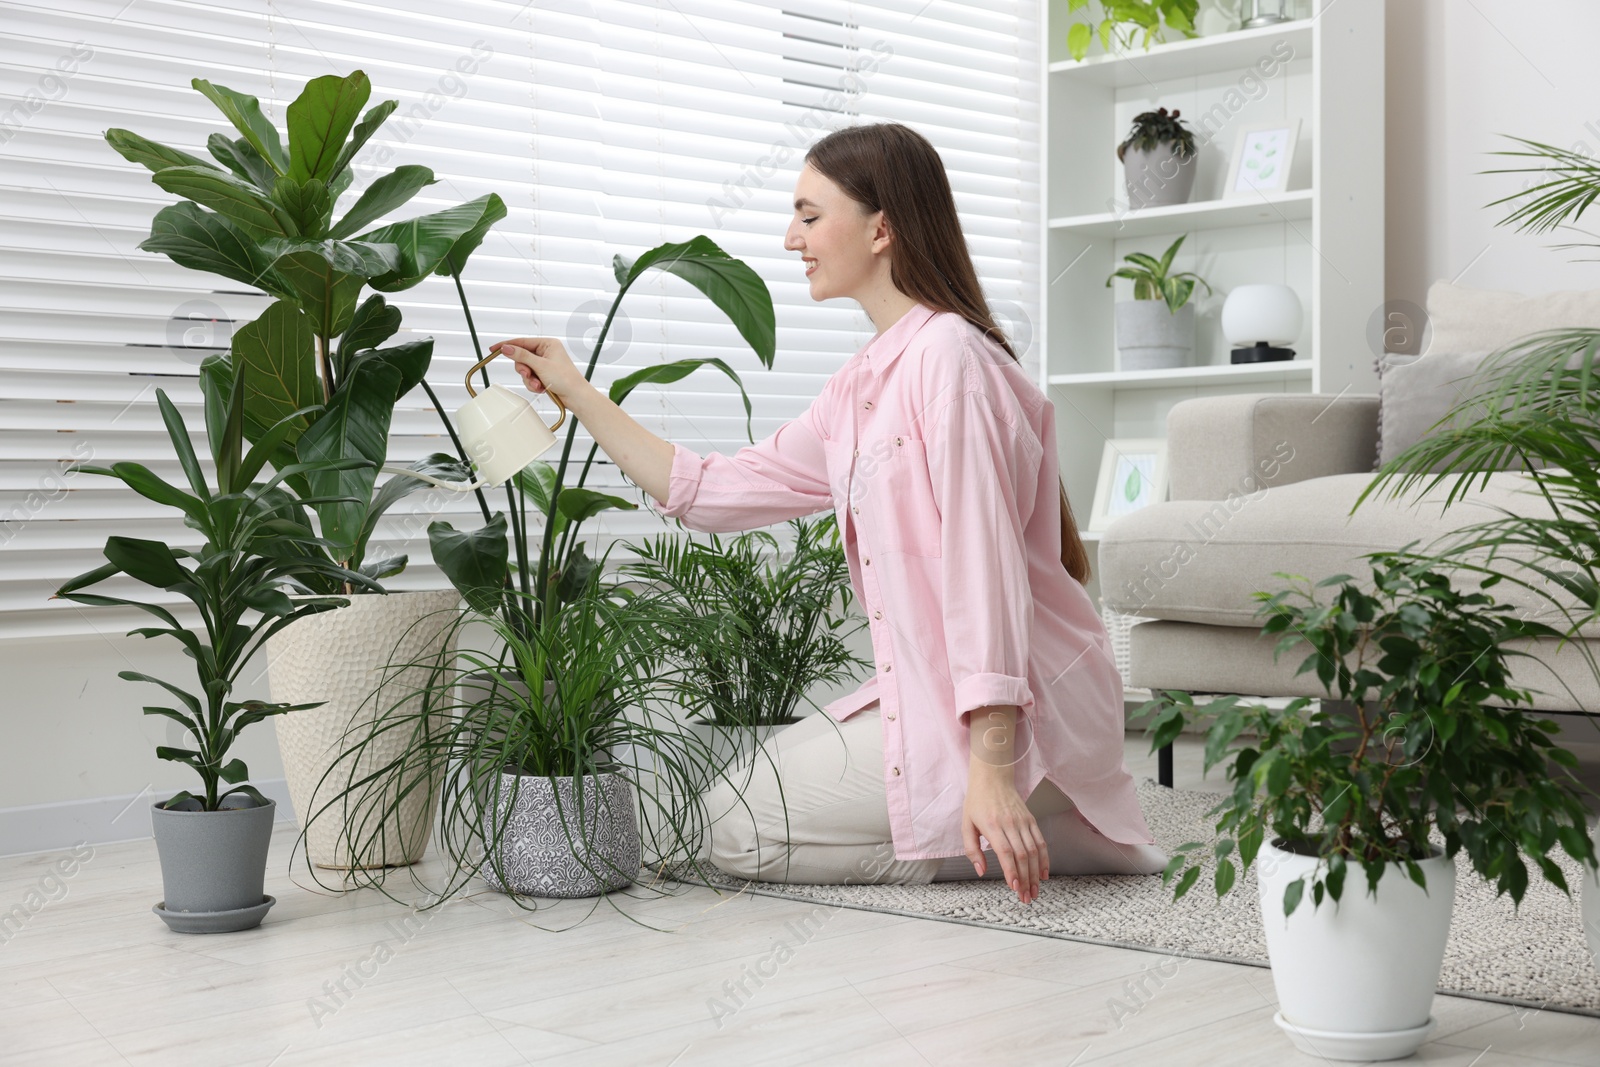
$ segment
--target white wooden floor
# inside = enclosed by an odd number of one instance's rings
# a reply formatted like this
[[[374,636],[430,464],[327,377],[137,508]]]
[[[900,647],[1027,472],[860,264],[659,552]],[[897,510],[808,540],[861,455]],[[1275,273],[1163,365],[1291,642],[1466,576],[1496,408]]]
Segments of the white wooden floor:
[[[486,1067],[532,1063],[642,1067],[701,1064],[913,1065],[1022,1064],[1294,1065],[1323,1062],[1298,1055],[1270,1020],[1276,1004],[1269,971],[945,923],[745,896],[721,900],[704,888],[662,901],[634,889],[628,918],[592,901],[563,901],[529,916],[490,892],[416,917],[372,891],[346,896],[318,895],[294,884],[284,870],[294,832],[281,830],[274,840],[267,888],[279,901],[258,930],[228,935],[172,934],[148,908],[159,898],[160,878],[153,840],[101,847],[62,888],[43,880],[59,853],[0,860],[0,903],[8,910],[36,889],[52,899],[0,948],[0,1063],[30,1066],[135,1064],[141,1067],[456,1064]],[[1438,996],[1436,1036],[1412,1062],[1479,1067],[1545,1064],[1600,1065],[1600,1019]],[[1179,786],[1202,787],[1196,739],[1185,737],[1178,758]],[[1129,735],[1127,760],[1136,775],[1155,773],[1142,737]]]

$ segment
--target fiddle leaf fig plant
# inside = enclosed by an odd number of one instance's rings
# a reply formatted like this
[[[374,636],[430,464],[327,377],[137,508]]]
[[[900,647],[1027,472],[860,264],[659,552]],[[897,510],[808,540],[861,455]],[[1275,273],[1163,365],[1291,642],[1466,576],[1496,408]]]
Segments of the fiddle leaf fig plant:
[[[402,314],[380,295],[409,289],[432,275],[455,276],[507,208],[495,193],[400,222],[377,225],[437,181],[429,168],[406,164],[373,179],[341,213],[338,203],[353,183],[352,161],[398,105],[392,99],[367,108],[372,87],[364,71],[313,78],[286,110],[287,139],[265,118],[258,99],[196,77],[191,84],[217,106],[239,136],[216,131],[206,140],[210,161],[119,128],[106,131],[105,140],[125,158],[147,168],[155,185],[183,199],[157,213],[142,250],[166,255],[181,266],[221,276],[277,298],[258,318],[235,332],[229,354],[208,358],[201,371],[215,395],[228,396],[234,376],[245,375],[243,423],[246,440],[272,443],[270,459],[300,496],[314,500],[322,541],[340,567],[377,579],[400,572],[406,557],[368,560],[367,547],[381,512],[424,482],[406,477],[379,490],[375,481],[385,459],[395,402],[424,382],[434,346],[431,338],[397,342]],[[466,477],[462,462],[438,453],[411,465],[411,469],[447,478]],[[293,578],[307,593],[357,592],[355,582],[329,587],[327,569]]]
[[[1153,749],[1174,740],[1186,721],[1206,722],[1205,770],[1227,760],[1230,790],[1212,811],[1219,837],[1209,857],[1200,841],[1179,845],[1162,876],[1181,898],[1211,862],[1217,896],[1230,891],[1271,834],[1275,847],[1319,859],[1318,867],[1285,886],[1283,913],[1292,914],[1309,888],[1315,907],[1328,895],[1339,901],[1349,872],[1363,873],[1369,893],[1391,867],[1427,889],[1419,860],[1429,858],[1437,831],[1446,857],[1465,849],[1473,868],[1519,905],[1529,884],[1529,860],[1547,880],[1570,895],[1564,874],[1550,856],[1557,843],[1573,859],[1596,869],[1595,847],[1587,831],[1584,785],[1570,772],[1578,760],[1550,737],[1560,727],[1531,713],[1532,692],[1511,685],[1509,663],[1533,640],[1558,638],[1561,632],[1512,609],[1487,592],[1499,579],[1491,575],[1471,594],[1456,589],[1433,557],[1401,551],[1371,553],[1371,581],[1340,573],[1317,582],[1282,573],[1290,588],[1254,594],[1268,617],[1260,632],[1278,637],[1274,656],[1309,646],[1297,673],[1313,671],[1329,697],[1354,706],[1353,719],[1299,697],[1280,710],[1230,696],[1200,706],[1184,691],[1161,691],[1134,714],[1149,717]]]
[[[187,426],[164,390],[157,390],[157,405],[188,489],[171,484],[139,462],[117,462],[108,467],[79,465],[74,470],[117,479],[142,496],[177,512],[204,540],[198,549],[173,548],[164,542],[125,536],[110,536],[103,550],[108,563],[62,584],[56,596],[92,607],[133,607],[154,617],[159,625],[134,629],[131,634],[175,639],[195,665],[195,690],[133,670],[121,671],[121,679],[156,685],[175,700],[176,706],[146,706],[144,713],[176,721],[194,738],[193,747],[157,746],[156,757],[186,765],[201,777],[201,794],[181,791],[162,805],[170,809],[193,800],[204,811],[217,811],[228,796],[243,792],[262,805],[267,799],[246,780],[250,774],[244,760],[227,758],[232,745],[244,728],[273,716],[320,706],[230,699],[246,664],[274,633],[302,617],[348,604],[344,598],[318,597],[293,601],[277,587],[289,576],[315,575],[329,584],[376,588],[374,580],[330,561],[325,543],[313,532],[307,508],[325,501],[296,498],[283,483],[311,473],[314,465],[289,465],[264,478],[270,457],[291,430],[292,419],[278,420],[248,451],[244,446],[245,376],[239,376],[226,396],[206,397],[206,434],[215,471],[214,482],[205,476]],[[200,627],[188,627],[162,602],[83,591],[121,576],[148,587],[153,593],[184,598],[198,612]],[[352,469],[368,460],[345,458],[328,461],[335,469]]]

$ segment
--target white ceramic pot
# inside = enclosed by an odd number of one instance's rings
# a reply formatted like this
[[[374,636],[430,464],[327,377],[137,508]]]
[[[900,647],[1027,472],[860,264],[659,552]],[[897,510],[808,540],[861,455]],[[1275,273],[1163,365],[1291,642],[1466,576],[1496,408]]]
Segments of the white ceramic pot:
[[[1121,371],[1171,368],[1188,365],[1194,348],[1195,328],[1194,303],[1186,303],[1176,313],[1170,312],[1164,299],[1123,301],[1115,304],[1115,331]]]
[[[1303,1053],[1323,1059],[1364,1061],[1398,1059],[1411,1054],[1434,1028],[1431,1008],[1441,969],[1453,908],[1456,879],[1455,864],[1440,852],[1418,863],[1426,878],[1426,892],[1408,877],[1402,864],[1391,864],[1377,884],[1375,897],[1367,892],[1366,874],[1356,864],[1348,868],[1341,899],[1336,905],[1328,895],[1314,910],[1309,876],[1303,898],[1291,917],[1284,916],[1282,903],[1285,886],[1316,868],[1317,858],[1286,852],[1269,843],[1263,846],[1256,861],[1263,920],[1279,1010],[1273,1019]]]
[[[420,695],[399,703],[407,692],[430,684],[426,667],[399,665],[433,663],[454,639],[459,597],[455,590],[352,595],[347,607],[303,618],[273,636],[268,643],[270,689],[273,701],[293,703],[325,702],[322,707],[273,717],[294,810],[306,835],[307,854],[311,863],[329,869],[365,869],[413,864],[422,858],[431,835],[438,795],[437,787],[411,789],[380,835],[358,830],[363,824],[375,827],[380,805],[393,804],[400,787],[392,781],[386,793],[334,800],[352,782],[395,759],[411,744],[410,730],[393,729],[370,741],[359,762],[347,757],[332,774],[337,757],[362,739],[360,728],[369,724],[381,708],[386,716],[414,714],[422,708]],[[355,826],[359,835],[352,848],[345,827]]]
[[[1583,886],[1581,896],[1581,914],[1585,929],[1591,962],[1600,969],[1600,880],[1592,870],[1584,865]],[[1590,830],[1598,852],[1600,852],[1600,824]]]
[[[1124,183],[1130,209],[1186,204],[1190,199],[1196,172],[1197,154],[1181,160],[1177,155],[1175,143],[1167,142],[1148,150],[1129,147],[1123,153]]]

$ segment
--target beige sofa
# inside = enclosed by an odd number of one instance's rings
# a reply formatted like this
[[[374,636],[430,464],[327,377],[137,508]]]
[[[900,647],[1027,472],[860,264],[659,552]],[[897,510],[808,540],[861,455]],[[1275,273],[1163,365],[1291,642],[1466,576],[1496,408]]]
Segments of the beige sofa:
[[[1550,514],[1543,499],[1527,493],[1532,480],[1518,472],[1494,472],[1485,488],[1445,509],[1442,504],[1450,479],[1429,494],[1402,500],[1374,496],[1350,512],[1359,494],[1373,479],[1378,433],[1378,397],[1275,393],[1194,398],[1172,407],[1167,422],[1170,499],[1118,519],[1104,534],[1099,547],[1100,593],[1107,608],[1144,618],[1129,630],[1128,686],[1256,696],[1323,696],[1313,672],[1295,676],[1305,652],[1273,659],[1274,638],[1261,638],[1253,591],[1283,589],[1277,570],[1319,579],[1336,573],[1371,574],[1362,553],[1429,541],[1460,527],[1498,516],[1497,507],[1518,513]],[[1600,712],[1600,687],[1580,650],[1570,647],[1538,650],[1540,661],[1516,660],[1513,678],[1517,685],[1536,690],[1535,707],[1555,711]],[[1558,623],[1539,594],[1504,581],[1494,588],[1503,600]],[[1580,631],[1591,653],[1600,658],[1600,625]]]

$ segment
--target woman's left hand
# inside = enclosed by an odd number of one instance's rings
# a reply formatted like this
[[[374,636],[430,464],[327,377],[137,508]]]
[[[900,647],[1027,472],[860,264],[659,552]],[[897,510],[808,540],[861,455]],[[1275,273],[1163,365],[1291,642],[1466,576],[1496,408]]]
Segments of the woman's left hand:
[[[962,821],[962,836],[967,855],[980,878],[984,875],[986,862],[978,839],[980,833],[988,840],[1000,863],[1008,885],[1017,893],[1020,902],[1029,903],[1038,897],[1040,882],[1048,877],[1048,856],[1044,838],[1031,811],[1016,790],[1010,766],[995,767],[975,762],[970,773]]]

